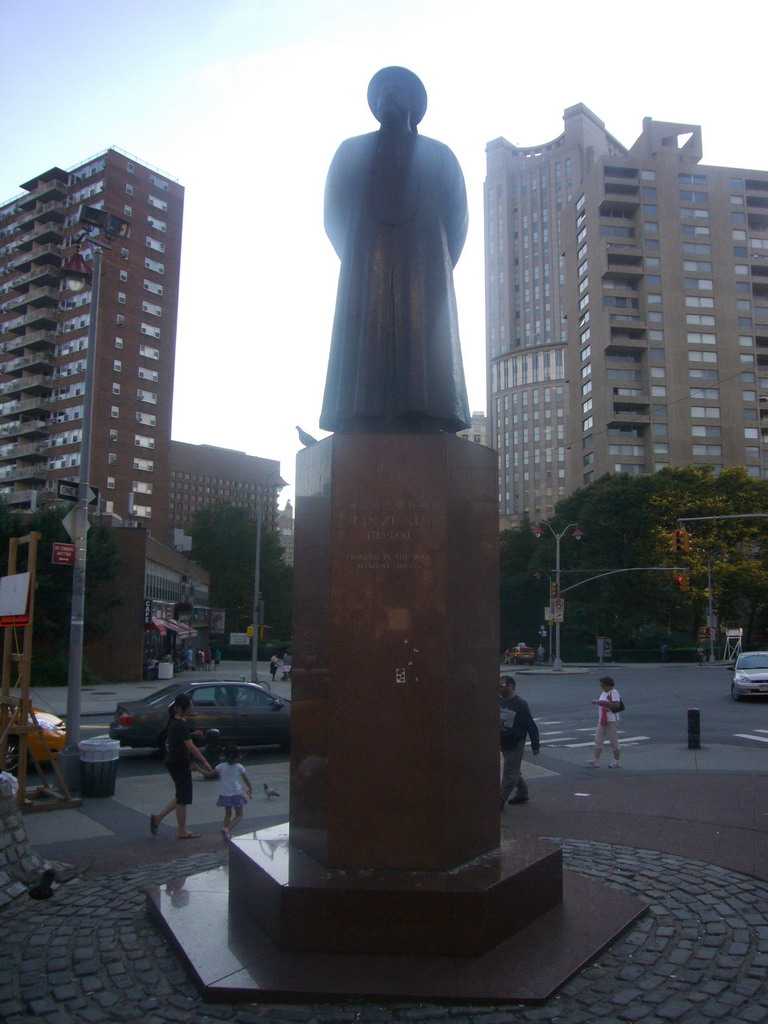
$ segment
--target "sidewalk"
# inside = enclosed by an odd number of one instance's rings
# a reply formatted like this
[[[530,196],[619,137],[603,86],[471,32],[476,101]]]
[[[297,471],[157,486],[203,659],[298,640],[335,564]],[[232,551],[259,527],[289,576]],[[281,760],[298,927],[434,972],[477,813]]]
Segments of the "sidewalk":
[[[681,746],[657,744],[632,748],[619,771],[585,769],[582,752],[558,750],[524,762],[532,800],[503,811],[502,826],[553,839],[562,845],[567,866],[648,901],[651,912],[573,979],[545,1007],[372,1005],[252,1006],[202,1003],[175,956],[145,916],[143,889],[159,883],[181,899],[200,871],[224,866],[215,785],[197,780],[190,819],[204,837],[193,844],[177,842],[169,825],[156,840],[149,836],[148,814],[168,798],[168,778],[159,760],[131,778],[119,775],[114,799],[85,800],[80,809],[25,815],[24,822],[35,850],[43,856],[78,863],[82,876],[57,888],[47,904],[33,906],[24,896],[2,911],[8,942],[0,955],[5,995],[0,1014],[5,1024],[27,1024],[32,1018],[49,1024],[194,1022],[198,1024],[295,1022],[311,1024],[412,1024],[415,1020],[449,1024],[532,1024],[544,1021],[599,1024],[640,1021],[644,1024],[698,1024],[715,1019],[731,1024],[768,1022],[768,777],[764,752],[735,747],[708,747],[692,752]],[[247,831],[288,817],[286,758],[260,755],[246,760],[257,794],[246,813]],[[84,689],[84,716],[113,711],[118,697],[140,696],[159,688],[155,681]],[[64,711],[66,691],[43,688],[34,693],[38,705]],[[245,662],[221,666],[219,676],[241,677]],[[257,795],[262,780],[282,794],[271,802]]]

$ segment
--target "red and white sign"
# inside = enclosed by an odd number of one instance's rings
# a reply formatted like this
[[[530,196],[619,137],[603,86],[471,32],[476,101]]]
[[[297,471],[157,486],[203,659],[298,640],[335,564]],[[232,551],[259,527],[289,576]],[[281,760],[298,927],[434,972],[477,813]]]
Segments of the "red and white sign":
[[[69,565],[74,565],[75,561],[75,545],[70,543],[54,542],[52,546],[52,564]]]

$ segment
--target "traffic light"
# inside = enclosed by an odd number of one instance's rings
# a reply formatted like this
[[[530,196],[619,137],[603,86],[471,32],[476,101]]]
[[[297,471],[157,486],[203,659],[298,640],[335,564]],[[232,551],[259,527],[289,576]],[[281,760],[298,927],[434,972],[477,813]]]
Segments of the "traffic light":
[[[690,536],[686,529],[679,529],[669,534],[669,550],[674,553],[681,552],[690,552],[691,547]]]
[[[254,630],[253,625],[249,625],[248,627],[247,625],[246,633],[249,638],[253,638],[254,632]]]
[[[551,597],[558,597],[558,587],[557,582],[553,581],[551,583]]]
[[[272,631],[272,627],[268,625],[260,625],[258,628],[258,635],[259,639],[263,641],[267,641],[271,639]]]
[[[688,574],[684,573],[675,577],[676,582],[681,592],[685,592],[689,591],[690,587],[690,580]]]

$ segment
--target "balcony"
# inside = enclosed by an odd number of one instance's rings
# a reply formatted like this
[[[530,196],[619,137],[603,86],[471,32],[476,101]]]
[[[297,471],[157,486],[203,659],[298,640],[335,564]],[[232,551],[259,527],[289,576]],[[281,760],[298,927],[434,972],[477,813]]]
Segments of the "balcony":
[[[49,244],[41,246],[34,250],[20,255],[13,264],[13,269],[22,270],[34,264],[43,263],[60,267],[62,258],[61,250],[59,245],[55,243],[49,243]]]
[[[34,481],[45,482],[48,478],[48,471],[47,466],[41,465],[31,465],[22,467],[0,471],[0,484],[21,481]]]
[[[25,293],[20,294],[12,299],[9,308],[15,310],[21,310],[26,309],[30,306],[38,307],[43,306],[58,307],[59,297],[59,291],[51,287],[45,286],[32,289]]]
[[[27,438],[47,438],[50,434],[50,419],[42,419],[20,420],[16,419],[11,423],[5,424],[0,429],[0,441],[22,437]]]
[[[17,200],[19,209],[28,209],[35,205],[38,201],[64,200],[66,197],[66,189],[67,175],[64,175],[63,180],[56,178],[41,183],[26,195]]]
[[[33,228],[35,222],[44,223],[48,223],[55,222],[61,224],[64,220],[66,213],[66,208],[62,202],[50,202],[43,204],[39,204],[35,208],[24,213],[20,216],[17,226],[17,230],[21,231]]]
[[[4,492],[2,496],[6,503],[10,505],[18,505],[29,506],[36,501],[41,492],[41,489],[34,488],[30,489],[9,490]]]
[[[22,376],[13,380],[0,384],[0,399],[15,394],[36,395],[48,393],[52,390],[53,382],[51,375],[40,375]]]
[[[41,373],[47,372],[53,374],[54,366],[53,356],[43,352],[24,356],[20,356],[10,360],[0,365],[0,372],[10,375],[20,376],[26,371],[30,371],[36,369]]]
[[[3,331],[9,330],[19,334],[24,333],[27,327],[35,327],[42,331],[54,331],[57,325],[57,309],[42,308],[30,312],[14,320],[1,325]]]
[[[11,418],[16,418],[22,414],[42,414],[49,415],[52,407],[50,398],[43,395],[17,401],[8,402],[4,406],[0,406],[0,418],[6,419]]]
[[[36,286],[57,285],[61,278],[61,270],[58,264],[38,264],[32,266],[30,270],[18,277],[14,283],[19,286],[35,284]]]
[[[47,443],[39,443],[13,444],[9,444],[0,450],[0,462],[15,461],[19,459],[32,462],[47,461],[51,454],[51,450]]]
[[[57,333],[53,330],[41,330],[27,334],[23,334],[16,338],[8,338],[3,342],[0,350],[8,353],[19,350],[28,349],[34,350],[53,349],[57,343]],[[7,323],[3,329],[8,329]]]
[[[32,230],[21,236],[16,241],[16,248],[18,252],[31,252],[36,246],[48,244],[60,244],[63,237],[63,228],[54,224],[44,224],[40,225],[36,225]]]

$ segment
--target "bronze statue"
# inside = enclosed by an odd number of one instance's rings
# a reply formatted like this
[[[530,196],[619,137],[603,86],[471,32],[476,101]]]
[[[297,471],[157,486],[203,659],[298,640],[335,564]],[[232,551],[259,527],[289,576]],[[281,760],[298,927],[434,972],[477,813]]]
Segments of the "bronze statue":
[[[427,97],[420,79],[406,68],[390,67],[379,71],[369,83],[368,104],[381,125],[379,131],[346,140],[339,148],[329,169],[325,198],[325,228],[342,263],[320,427],[339,432],[457,431],[468,427],[470,420],[459,340],[453,273],[467,234],[467,202],[462,172],[454,155],[443,143],[418,135],[416,127],[426,111]]]

